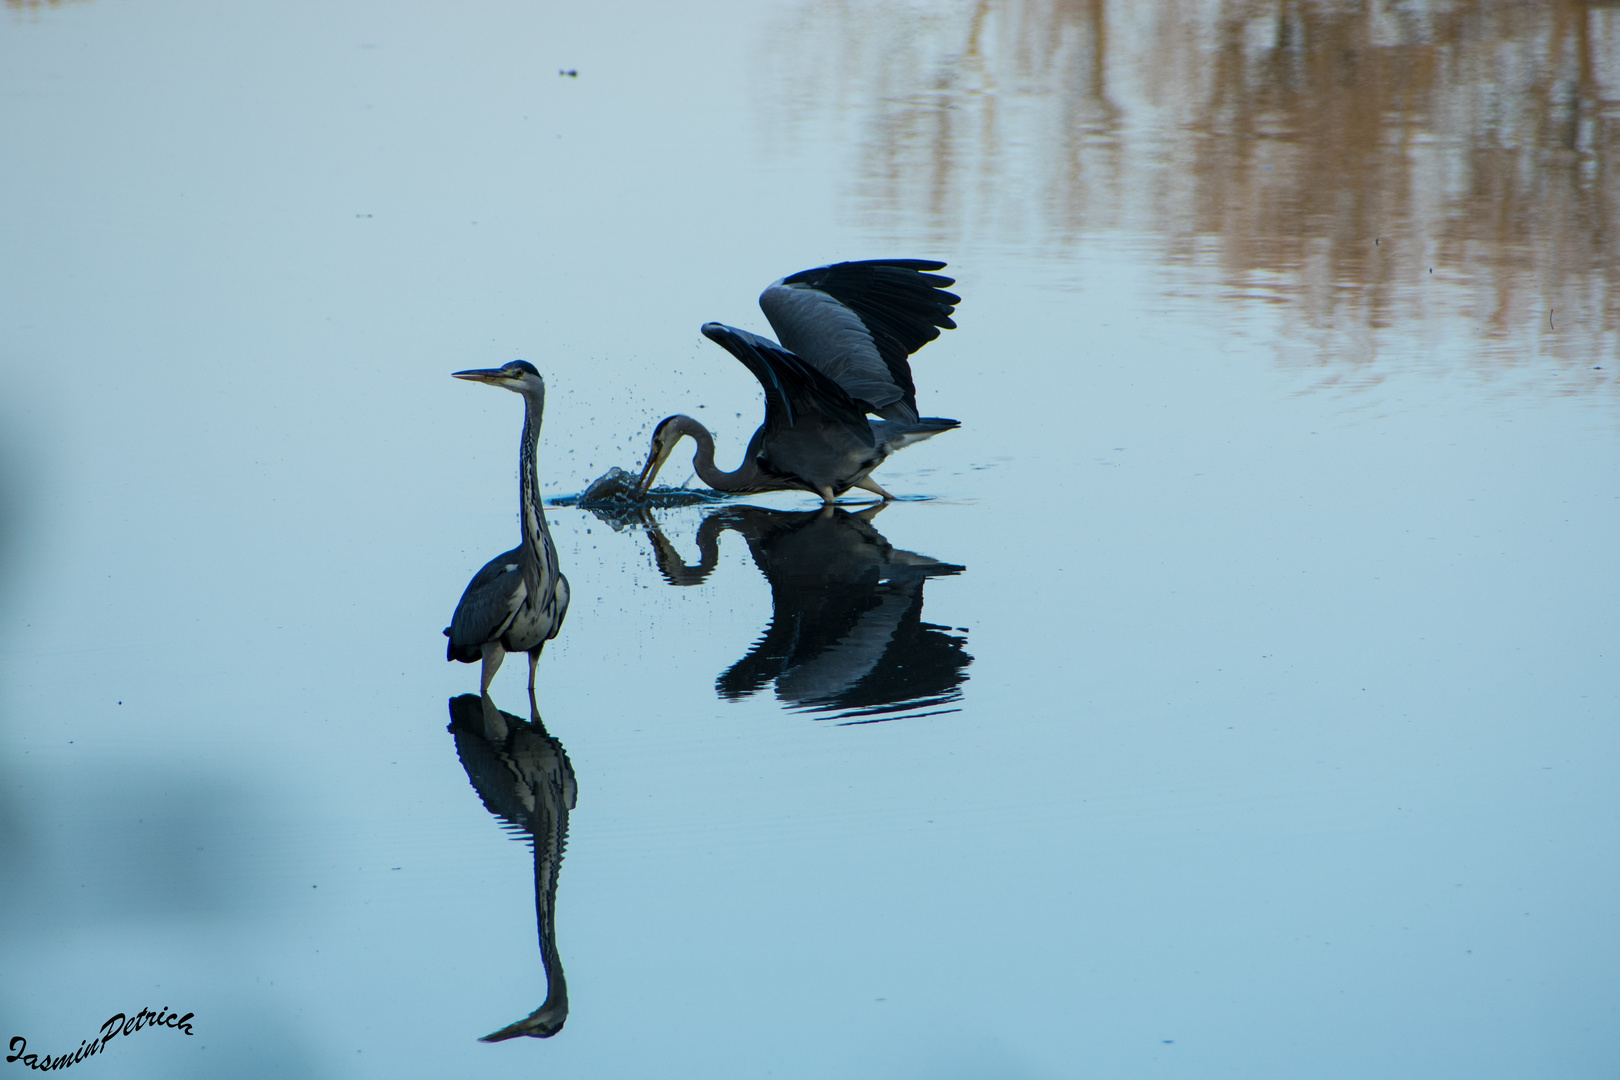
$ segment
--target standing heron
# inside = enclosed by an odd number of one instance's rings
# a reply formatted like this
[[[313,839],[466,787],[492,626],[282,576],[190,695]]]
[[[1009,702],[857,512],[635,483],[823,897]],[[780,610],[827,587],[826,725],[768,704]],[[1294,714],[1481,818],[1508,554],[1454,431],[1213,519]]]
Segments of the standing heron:
[[[758,301],[781,343],[718,323],[706,323],[700,331],[742,361],[762,384],[766,400],[765,420],[753,435],[740,468],[730,472],[716,468],[714,436],[700,422],[686,415],[670,415],[655,428],[647,461],[634,487],[634,498],[644,498],[659,470],[682,438],[690,435],[698,443],[693,465],[699,477],[713,489],[735,494],[800,488],[820,495],[827,506],[852,487],[893,499],[869,474],[894,451],[960,425],[957,420],[919,416],[908,356],[955,324],[950,317],[960,298],[942,288],[955,280],[931,273],[946,264],[927,260],[873,260],[841,263],[800,272],[770,285]]]
[[[530,660],[528,687],[532,706],[536,663],[546,642],[558,634],[571,599],[568,581],[560,571],[556,549],[548,529],[536,472],[536,455],[544,406],[545,384],[535,367],[520,359],[501,368],[454,372],[454,377],[501,387],[523,395],[525,410],[520,456],[520,509],[523,543],[487,562],[469,582],[444,633],[449,639],[446,659],[469,663],[482,661],[481,690],[485,695],[507,652],[527,652]]]

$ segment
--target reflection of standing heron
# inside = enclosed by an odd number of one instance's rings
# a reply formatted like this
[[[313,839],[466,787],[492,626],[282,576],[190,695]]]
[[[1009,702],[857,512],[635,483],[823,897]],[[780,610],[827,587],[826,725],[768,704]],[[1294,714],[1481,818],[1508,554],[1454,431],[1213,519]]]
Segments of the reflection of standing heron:
[[[971,661],[962,638],[922,621],[923,587],[929,577],[961,574],[963,567],[894,548],[870,523],[882,505],[853,514],[833,506],[802,513],[745,506],[730,506],[710,514],[698,529],[699,565],[689,567],[648,514],[645,518],[660,572],[673,585],[699,585],[717,565],[719,532],[730,528],[745,537],[755,562],[771,585],[773,621],[747,655],[718,677],[715,687],[722,698],[738,700],[774,682],[778,698],[791,707],[820,710],[850,710],[840,715],[890,719],[893,713],[941,706],[960,697],[965,668]]]
[[[960,298],[942,288],[954,280],[926,272],[944,268],[944,263],[921,260],[877,260],[841,263],[796,273],[769,286],[759,303],[782,343],[717,323],[704,324],[701,332],[740,359],[763,385],[766,404],[764,423],[754,432],[741,465],[731,473],[716,468],[714,437],[703,424],[686,415],[669,416],[656,427],[647,461],[634,489],[636,499],[644,497],[659,470],[682,438],[691,435],[699,446],[692,464],[702,481],[718,491],[740,493],[800,489],[818,493],[827,504],[852,487],[893,498],[868,475],[894,451],[960,425],[955,419],[919,418],[908,356],[955,324],[950,317]],[[866,413],[876,413],[883,419],[868,421]]]
[[[536,914],[542,961],[547,981],[547,995],[542,1005],[524,1018],[481,1039],[490,1043],[520,1036],[548,1038],[562,1029],[568,1014],[567,988],[555,938],[555,909],[558,881],[568,830],[569,814],[577,802],[577,787],[571,763],[560,741],[550,736],[538,718],[529,723],[498,709],[489,698],[467,694],[450,700],[450,729],[467,776],[487,810],[532,837]]]
[[[455,377],[507,388],[524,396],[525,412],[520,455],[520,510],[524,541],[517,547],[494,558],[476,573],[459,600],[450,625],[444,632],[449,639],[447,659],[470,663],[482,660],[481,689],[486,693],[507,652],[528,652],[530,661],[528,687],[532,702],[536,664],[545,643],[557,635],[567,611],[570,595],[568,581],[559,569],[555,546],[549,533],[537,479],[535,459],[544,406],[545,383],[535,368],[520,359],[501,368],[455,372]]]

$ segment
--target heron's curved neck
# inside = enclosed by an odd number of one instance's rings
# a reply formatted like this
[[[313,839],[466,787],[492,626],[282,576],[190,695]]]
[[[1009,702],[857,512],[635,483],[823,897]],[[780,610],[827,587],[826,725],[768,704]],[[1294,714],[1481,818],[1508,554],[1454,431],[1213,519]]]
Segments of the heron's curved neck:
[[[698,529],[699,564],[695,567],[685,563],[683,556],[664,535],[654,520],[649,520],[647,530],[654,547],[655,557],[659,571],[668,583],[675,586],[689,586],[702,584],[718,564],[718,538],[720,531],[729,523],[722,510],[706,517]]]
[[[522,435],[520,458],[520,510],[525,544],[542,554],[552,547],[538,480],[536,460],[544,407],[544,393],[525,392],[523,396],[525,404],[525,420]]]
[[[720,491],[745,492],[754,490],[761,472],[755,457],[757,433],[738,469],[729,472],[719,469],[715,462],[715,443],[712,435],[704,425],[691,417],[680,415],[673,418],[679,433],[693,438],[698,445],[693,460],[693,466],[700,479],[712,488]]]

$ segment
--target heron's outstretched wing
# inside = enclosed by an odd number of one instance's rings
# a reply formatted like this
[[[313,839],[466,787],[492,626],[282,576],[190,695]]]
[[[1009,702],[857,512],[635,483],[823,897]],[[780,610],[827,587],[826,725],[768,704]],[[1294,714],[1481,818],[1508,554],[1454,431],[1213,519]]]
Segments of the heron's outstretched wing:
[[[793,274],[771,285],[760,295],[760,305],[784,347],[838,383],[853,399],[886,418],[905,421],[917,420],[915,392],[907,357],[955,325],[950,316],[961,298],[943,289],[955,280],[927,272],[942,269],[945,263],[926,260],[871,260],[833,264]]]
[[[755,375],[765,391],[766,405],[765,429],[792,427],[811,416],[843,428],[868,447],[875,445],[875,437],[864,410],[836,381],[768,339],[718,323],[707,323],[701,333],[729,351]]]
[[[450,638],[446,659],[472,661],[481,658],[479,648],[482,643],[496,639],[511,621],[527,594],[521,571],[520,548],[515,548],[492,559],[474,575],[459,601],[446,634]]]

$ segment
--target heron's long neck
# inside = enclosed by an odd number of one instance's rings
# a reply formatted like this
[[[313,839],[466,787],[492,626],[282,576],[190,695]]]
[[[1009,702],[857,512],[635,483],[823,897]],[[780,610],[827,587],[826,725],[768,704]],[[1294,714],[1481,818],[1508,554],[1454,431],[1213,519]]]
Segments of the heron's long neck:
[[[568,1001],[565,977],[556,940],[555,913],[560,867],[566,846],[569,825],[570,793],[573,789],[573,770],[560,741],[546,737],[550,760],[544,776],[535,777],[545,781],[552,798],[541,800],[532,818],[536,912],[541,957],[547,979],[547,998],[539,1011],[561,1009],[566,1014]]]
[[[525,415],[520,457],[520,509],[525,546],[531,548],[545,566],[555,566],[556,559],[546,520],[545,511],[538,481],[536,459],[544,406],[543,393],[524,393]]]
[[[753,488],[758,477],[759,469],[754,456],[754,447],[751,443],[743,461],[737,470],[728,472],[717,468],[715,461],[715,443],[712,435],[704,425],[688,417],[680,417],[680,433],[692,436],[698,445],[693,460],[693,467],[702,481],[718,491],[747,491]]]
[[[686,564],[682,555],[665,536],[654,521],[649,520],[647,531],[654,547],[655,557],[660,572],[669,584],[676,586],[689,586],[701,584],[718,565],[718,535],[727,522],[720,511],[708,516],[699,527],[697,536],[700,562],[694,567]]]

